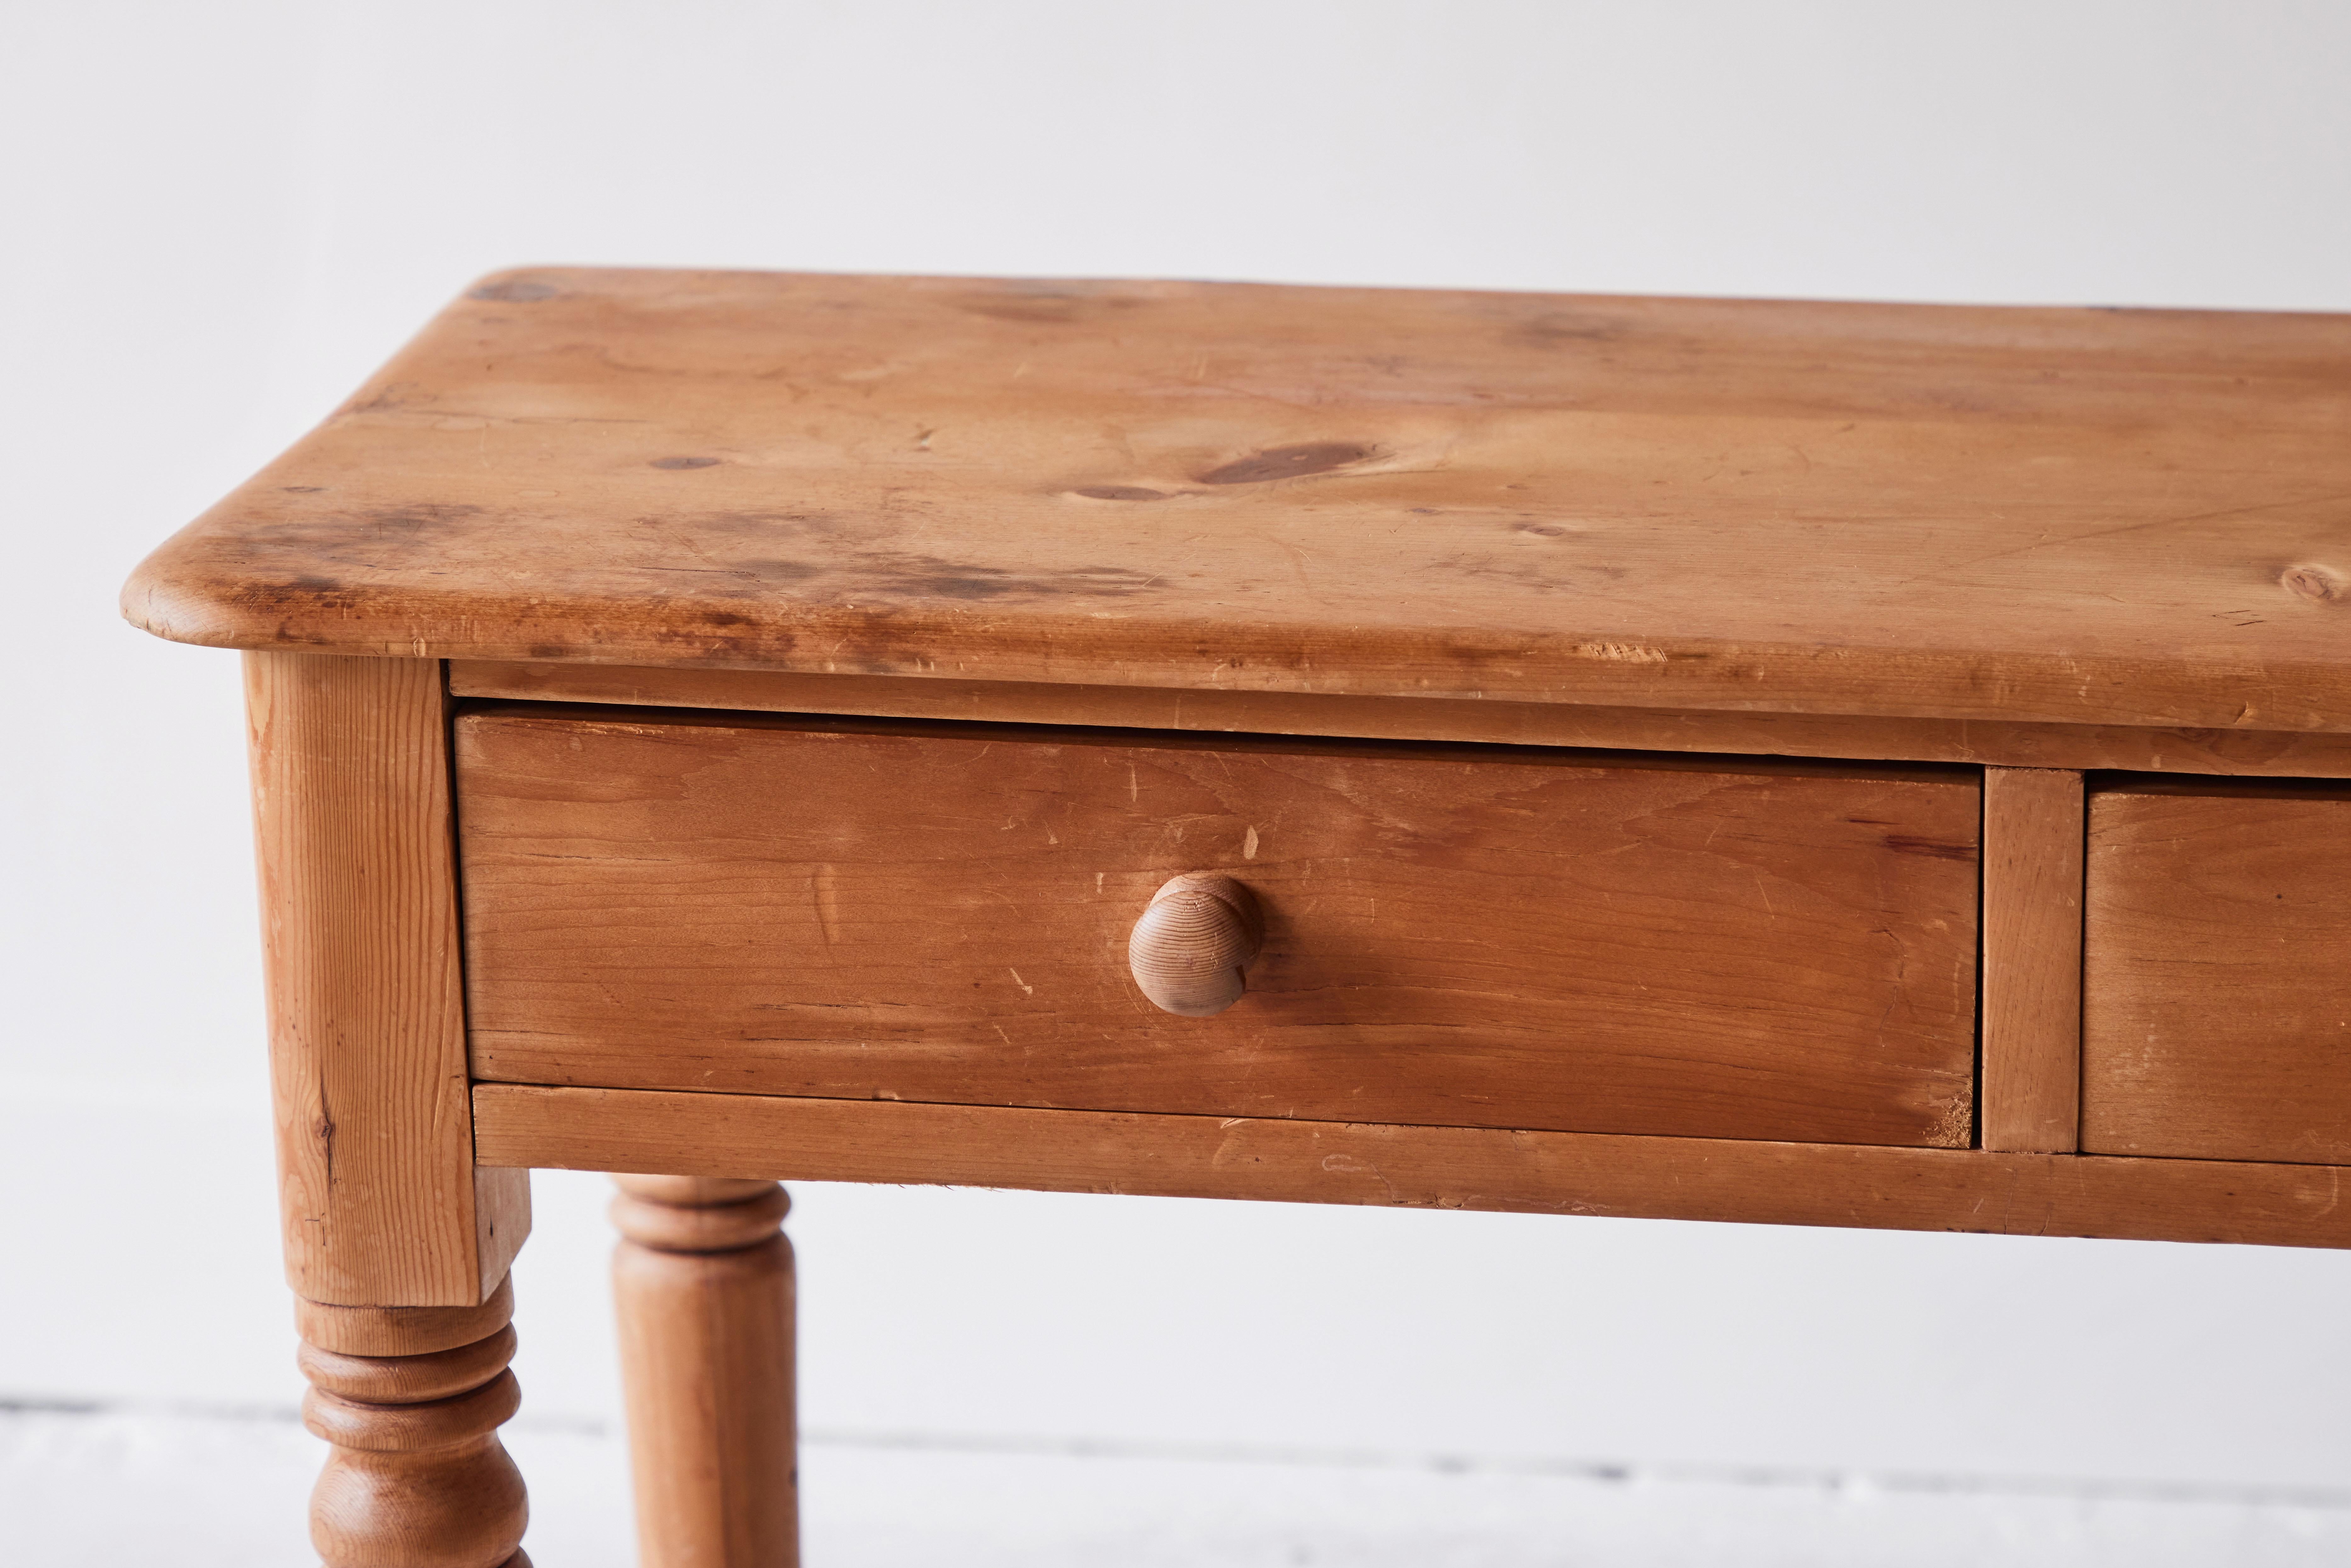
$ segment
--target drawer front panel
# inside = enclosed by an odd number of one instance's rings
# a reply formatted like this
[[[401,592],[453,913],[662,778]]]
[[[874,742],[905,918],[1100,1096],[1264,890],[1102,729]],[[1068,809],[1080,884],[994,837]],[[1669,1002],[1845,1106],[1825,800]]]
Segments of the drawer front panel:
[[[2099,790],[2090,800],[2085,912],[2082,1128],[2085,1151],[2237,1160],[2351,1163],[2351,791],[2343,787],[2179,780]]]
[[[1973,775],[1481,748],[1454,751],[1047,731],[692,718],[548,708],[475,712],[457,724],[474,1071],[486,1080],[1010,1105],[1927,1145],[1965,1144],[1971,1118],[1979,787]],[[1224,871],[1257,893],[1267,935],[1242,1001],[1212,1019],[1177,1018],[1152,1008],[1128,977],[1125,940],[1155,889],[1177,872]]]

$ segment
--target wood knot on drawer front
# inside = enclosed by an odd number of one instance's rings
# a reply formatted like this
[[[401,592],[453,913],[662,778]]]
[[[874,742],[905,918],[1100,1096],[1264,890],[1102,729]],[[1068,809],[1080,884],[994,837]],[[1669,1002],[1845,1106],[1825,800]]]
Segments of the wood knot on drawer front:
[[[2327,568],[2313,564],[2299,564],[2288,568],[2278,577],[2280,585],[2298,598],[2322,603],[2341,602],[2345,597],[2345,582],[2342,576]]]

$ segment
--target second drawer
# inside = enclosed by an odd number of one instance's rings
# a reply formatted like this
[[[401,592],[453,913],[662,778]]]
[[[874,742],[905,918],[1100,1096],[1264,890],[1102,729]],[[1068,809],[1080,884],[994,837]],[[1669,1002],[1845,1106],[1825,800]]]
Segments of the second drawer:
[[[456,728],[470,1014],[475,1076],[497,1081],[1013,1105],[1923,1145],[1967,1144],[1972,1114],[1979,788],[1971,773],[1497,748],[1443,748],[513,706],[465,714]],[[1259,895],[1268,935],[1241,1002],[1213,1019],[1177,1018],[1152,1008],[1128,977],[1125,939],[1155,887],[1180,871],[1225,872]]]
[[[2351,915],[2341,892],[2351,881],[2351,784],[2333,782],[2124,776],[2089,798],[2081,1145],[2085,1152],[2268,1162],[2351,1163]]]

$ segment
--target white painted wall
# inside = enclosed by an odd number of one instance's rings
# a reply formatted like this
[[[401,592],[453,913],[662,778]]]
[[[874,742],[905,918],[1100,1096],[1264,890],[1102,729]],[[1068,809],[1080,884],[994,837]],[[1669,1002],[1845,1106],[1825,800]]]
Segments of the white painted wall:
[[[276,1248],[234,658],[143,639],[113,620],[113,591],[141,553],[294,437],[475,273],[534,262],[1189,277],[1633,291],[2351,309],[2351,8],[2326,3],[719,3],[716,0],[253,0],[213,6],[85,2],[11,9],[0,71],[0,384],[9,703],[0,748],[7,815],[0,906],[0,1396],[285,1405],[298,1393]],[[814,1186],[800,1191],[807,1421],[819,1427],[1343,1445],[1397,1450],[2336,1485],[2351,1475],[2351,1364],[2340,1333],[2351,1258],[2282,1251]],[[538,1234],[518,1272],[530,1409],[598,1418],[614,1407],[595,1178],[541,1176]]]

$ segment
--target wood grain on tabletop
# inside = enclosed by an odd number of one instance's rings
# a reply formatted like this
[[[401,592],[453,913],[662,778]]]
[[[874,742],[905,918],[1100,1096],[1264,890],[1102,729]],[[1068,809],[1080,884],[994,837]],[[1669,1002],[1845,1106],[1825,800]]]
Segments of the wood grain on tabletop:
[[[613,1276],[642,1568],[793,1568],[799,1554],[794,1380],[794,1275],[791,1245],[778,1230],[789,1202],[773,1183],[657,1176],[621,1176],[611,1215],[622,1237],[614,1252]]]
[[[2079,1127],[2085,786],[2081,774],[2070,770],[1992,768],[1984,772],[1980,1143],[1991,1150],[2064,1153],[2077,1147]]]
[[[340,652],[1975,719],[2351,730],[2351,562],[2341,543],[2351,488],[2351,316],[1733,301],[1155,282],[1054,282],[545,268],[496,277],[466,293],[319,429],[150,559],[126,590],[126,613],[156,633],[201,643]]]
[[[527,1177],[520,1172],[476,1172],[471,1141],[444,694],[439,664],[423,660],[250,653],[246,667],[283,1239],[289,1284],[309,1301],[376,1307],[474,1306],[496,1289],[529,1227]]]
[[[493,1164],[596,1170],[745,1171],[782,1179],[879,1182],[1820,1226],[2351,1248],[2351,1207],[2339,1203],[2339,1167],[1329,1123],[1299,1120],[1118,1113],[482,1083],[475,1091],[482,1158]]]
[[[448,665],[451,691],[463,696],[735,710],[1441,741],[1917,761],[2032,768],[2104,768],[2252,776],[2351,777],[2351,736],[2243,729],[2068,725],[1395,697],[1072,685],[600,664],[458,661]]]
[[[475,1076],[535,1082],[1899,1144],[1957,1145],[1971,1134],[1979,789],[1960,771],[1301,741],[1271,743],[978,727],[703,716],[523,706],[464,714],[456,722]],[[1224,872],[1258,897],[1267,931],[1241,1001],[1216,1018],[1177,1018],[1152,1007],[1130,978],[1127,936],[1155,890],[1176,873]]]
[[[2092,796],[2089,815],[2084,1055],[2083,1147],[2088,1150],[2208,1158],[2351,1163],[2351,790],[2338,785],[2251,787],[2220,780],[2180,779],[2101,789]]]

